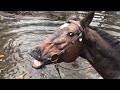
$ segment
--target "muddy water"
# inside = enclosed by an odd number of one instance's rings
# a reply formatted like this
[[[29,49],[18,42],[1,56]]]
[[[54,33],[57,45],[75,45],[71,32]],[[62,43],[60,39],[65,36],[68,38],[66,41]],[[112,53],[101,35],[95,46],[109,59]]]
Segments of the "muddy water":
[[[21,78],[26,79],[59,79],[59,77],[58,73],[55,68],[54,65],[49,65],[42,69],[38,70],[34,69],[31,65],[31,60],[34,59],[27,54],[31,51],[30,50],[39,45],[40,41],[41,41],[54,32],[57,28],[58,27],[64,23],[67,17],[72,14],[78,14],[80,18],[83,18],[86,14],[86,12],[80,11],[72,12],[74,11],[64,12],[44,12],[40,11],[42,12],[35,12],[34,15],[23,15],[25,16],[18,15],[0,16],[0,55],[4,55],[4,57],[0,57],[0,78],[3,79],[17,79]],[[102,79],[102,78],[91,66],[86,60],[79,57],[75,62],[67,64],[68,63],[60,63],[60,65],[69,68],[74,69],[83,69],[83,70],[75,71],[67,70],[60,67],[59,67],[62,78],[67,79]],[[101,11],[103,12],[98,12],[96,13],[92,23],[91,24],[91,25],[102,28],[119,39],[120,37],[120,12],[111,12],[107,12]],[[85,69],[82,68],[87,68]]]

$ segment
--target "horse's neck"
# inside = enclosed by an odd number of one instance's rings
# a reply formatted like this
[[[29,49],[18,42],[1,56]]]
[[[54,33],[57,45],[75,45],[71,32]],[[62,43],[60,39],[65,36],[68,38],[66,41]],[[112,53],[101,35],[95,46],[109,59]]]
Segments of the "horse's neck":
[[[113,48],[117,51],[116,52],[120,53],[120,41],[118,39],[114,38],[114,36],[109,34],[101,29],[98,29],[94,27],[88,26],[97,32],[104,40],[110,44],[112,48]]]
[[[107,79],[108,78],[112,79],[113,78],[119,78],[120,76],[120,57],[118,53],[105,41],[96,33],[95,33],[90,30],[86,33],[86,36],[91,35],[90,33],[92,33],[90,32],[94,33],[95,36],[94,37],[96,41],[97,42],[93,42],[93,38],[91,38],[92,36],[87,37],[89,38],[89,41],[87,41],[83,42],[84,48],[83,47],[84,56],[83,54],[84,58],[85,58],[91,63],[93,67],[97,70],[100,75]]]

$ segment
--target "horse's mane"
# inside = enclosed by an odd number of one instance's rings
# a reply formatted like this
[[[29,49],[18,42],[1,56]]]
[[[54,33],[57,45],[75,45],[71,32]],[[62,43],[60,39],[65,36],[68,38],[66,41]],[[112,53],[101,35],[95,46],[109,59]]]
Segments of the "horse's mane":
[[[120,41],[114,37],[114,36],[109,34],[101,29],[99,29],[95,27],[89,26],[90,29],[91,27],[91,29],[96,31],[103,39],[111,45],[114,49],[120,53]]]

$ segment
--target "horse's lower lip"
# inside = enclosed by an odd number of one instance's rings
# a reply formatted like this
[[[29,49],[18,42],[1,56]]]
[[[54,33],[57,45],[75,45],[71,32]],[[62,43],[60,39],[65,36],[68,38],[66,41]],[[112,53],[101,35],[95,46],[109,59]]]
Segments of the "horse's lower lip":
[[[33,64],[31,65],[35,68],[40,68],[38,67],[42,66],[42,62],[35,59],[34,61],[33,59]]]

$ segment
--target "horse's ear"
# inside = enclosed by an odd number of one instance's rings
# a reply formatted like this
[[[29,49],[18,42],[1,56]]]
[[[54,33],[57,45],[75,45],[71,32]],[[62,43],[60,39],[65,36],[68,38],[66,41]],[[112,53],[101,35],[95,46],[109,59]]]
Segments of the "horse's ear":
[[[81,26],[84,28],[88,26],[89,26],[89,25],[91,22],[94,16],[95,11],[91,11],[88,13],[89,14],[85,16],[81,21]]]

